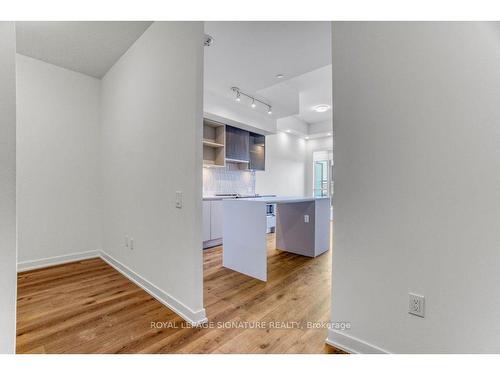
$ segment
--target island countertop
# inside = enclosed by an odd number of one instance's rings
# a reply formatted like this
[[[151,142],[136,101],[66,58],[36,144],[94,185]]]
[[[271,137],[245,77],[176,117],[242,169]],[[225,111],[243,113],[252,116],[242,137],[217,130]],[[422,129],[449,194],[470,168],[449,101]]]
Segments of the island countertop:
[[[222,200],[223,216],[223,266],[230,269],[255,278],[262,281],[267,281],[267,215],[266,204],[277,204],[276,219],[276,249],[308,257],[316,257],[329,250],[330,210],[330,201],[328,197],[283,196],[271,197],[242,198]]]
[[[248,196],[239,196],[237,194],[233,195],[205,195],[202,197],[203,201],[222,200],[228,200],[239,199],[237,200],[245,199],[249,199],[270,198],[275,198],[276,196],[277,195],[269,194],[264,195]]]
[[[268,197],[246,198],[239,198],[234,201],[240,201],[249,202],[247,201],[256,202],[263,202],[267,204],[282,203],[291,203],[310,202],[320,200],[328,200],[330,197],[312,197],[280,196],[273,197]]]

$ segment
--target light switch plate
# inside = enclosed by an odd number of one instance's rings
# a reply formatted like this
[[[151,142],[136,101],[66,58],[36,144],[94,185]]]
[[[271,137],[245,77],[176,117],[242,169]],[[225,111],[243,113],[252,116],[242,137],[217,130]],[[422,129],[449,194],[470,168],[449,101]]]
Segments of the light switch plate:
[[[175,204],[176,208],[182,208],[182,191],[176,191],[176,202]]]
[[[409,293],[409,306],[408,313],[417,316],[424,318],[425,308],[425,297],[417,294]]]
[[[309,223],[309,215],[304,215],[304,221],[305,223]]]

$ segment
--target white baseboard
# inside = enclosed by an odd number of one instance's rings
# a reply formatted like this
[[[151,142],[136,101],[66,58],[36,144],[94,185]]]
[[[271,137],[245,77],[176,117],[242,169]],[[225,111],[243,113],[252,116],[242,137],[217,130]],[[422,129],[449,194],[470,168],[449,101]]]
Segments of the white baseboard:
[[[71,262],[93,258],[100,257],[100,250],[92,250],[88,251],[68,254],[64,255],[45,258],[29,261],[18,262],[17,267],[17,272],[19,272],[31,270],[53,266]]]
[[[207,320],[205,309],[194,311],[167,293],[139,275],[103,251],[101,251],[100,255],[103,260],[141,288],[161,303],[176,313],[192,325],[199,325],[206,322]]]
[[[345,351],[349,353],[356,354],[389,354],[389,352],[383,349],[356,338],[348,335],[343,332],[337,330],[329,329],[327,338],[326,343],[332,346],[336,347]]]
[[[205,241],[203,243],[203,248],[204,250],[212,247],[218,246],[222,244],[222,238],[217,239]]]

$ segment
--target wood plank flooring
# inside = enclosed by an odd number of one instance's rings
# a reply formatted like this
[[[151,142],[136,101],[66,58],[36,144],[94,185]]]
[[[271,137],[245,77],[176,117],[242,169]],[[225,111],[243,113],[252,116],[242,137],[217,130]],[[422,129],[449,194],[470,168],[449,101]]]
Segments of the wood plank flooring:
[[[275,235],[268,235],[268,283],[262,282],[222,267],[222,247],[217,247],[204,252],[204,300],[210,327],[187,327],[183,320],[100,259],[91,259],[18,274],[17,334],[17,353],[343,353],[325,344],[327,329],[307,329],[306,321],[329,321],[331,251],[313,259],[275,250]],[[243,324],[260,324],[262,328],[245,329]],[[152,328],[151,321],[159,325]],[[293,328],[283,328],[284,323]]]

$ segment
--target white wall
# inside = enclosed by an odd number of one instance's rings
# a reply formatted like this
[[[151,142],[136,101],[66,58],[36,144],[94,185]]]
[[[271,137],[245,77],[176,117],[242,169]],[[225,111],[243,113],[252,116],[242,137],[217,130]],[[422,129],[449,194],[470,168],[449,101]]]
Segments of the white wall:
[[[100,155],[100,80],[21,55],[17,55],[17,102],[18,226],[19,238],[18,261],[21,268],[35,260],[94,250],[101,248]]]
[[[498,311],[500,307],[499,241],[500,193],[500,28],[498,23],[385,23],[334,23],[333,37],[334,106],[336,179],[334,200],[336,215],[333,274],[332,319],[350,321],[353,328],[346,333],[358,340],[350,340],[331,332],[330,340],[339,340],[365,351],[374,350],[359,340],[391,352],[456,352],[500,352]],[[425,319],[408,315],[408,291],[426,296]]]
[[[256,193],[261,194],[273,194],[287,196],[303,196],[305,189],[305,174],[306,166],[305,162],[306,150],[306,141],[303,139],[290,134],[279,132],[277,134],[266,136],[266,160],[265,171],[256,171]]]
[[[15,39],[15,27],[14,22],[0,22],[0,153],[0,301],[0,353],[15,353],[16,303],[16,176],[16,99],[15,52],[16,48]]]
[[[201,216],[202,180],[202,142],[203,22],[154,22],[102,79],[102,91],[103,219],[103,248],[105,252],[187,308],[190,319],[204,319],[202,284],[202,239]],[[175,208],[175,191],[183,191],[183,209]],[[124,242],[125,234],[135,239],[135,250],[126,249]]]
[[[333,137],[332,136],[328,137],[318,138],[308,140],[306,145],[306,165],[305,188],[305,195],[309,196],[313,195],[313,180],[314,176],[313,153],[316,151],[329,151],[333,150]]]

